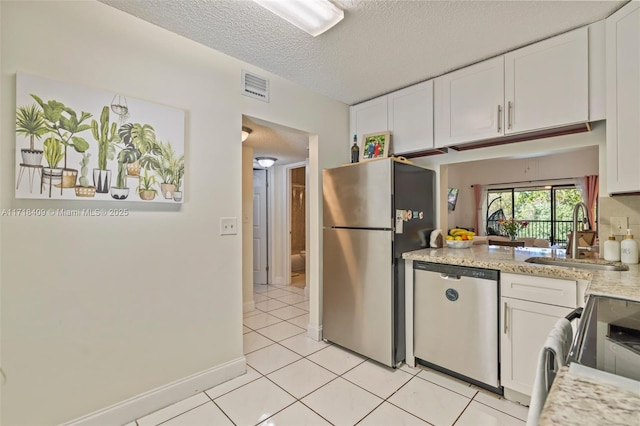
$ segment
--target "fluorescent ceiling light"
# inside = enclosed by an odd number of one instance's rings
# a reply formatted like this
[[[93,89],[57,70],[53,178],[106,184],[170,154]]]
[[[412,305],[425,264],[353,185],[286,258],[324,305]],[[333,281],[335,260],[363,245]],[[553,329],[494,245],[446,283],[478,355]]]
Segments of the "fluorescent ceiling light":
[[[261,167],[268,168],[272,166],[277,160],[276,158],[272,157],[256,157],[256,160]]]
[[[252,134],[252,129],[244,126],[242,128],[242,142],[244,142],[248,137],[251,132]]]
[[[328,0],[254,0],[256,3],[315,37],[323,33],[341,21],[344,17],[344,12]]]

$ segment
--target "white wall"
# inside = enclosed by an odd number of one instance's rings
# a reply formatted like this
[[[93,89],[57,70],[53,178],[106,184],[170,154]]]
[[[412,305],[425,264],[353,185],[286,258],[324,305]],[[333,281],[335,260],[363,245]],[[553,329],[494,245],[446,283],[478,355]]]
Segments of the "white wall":
[[[448,187],[458,187],[461,191],[455,213],[448,213],[446,207],[446,194],[441,184],[437,202],[439,206],[437,222],[440,228],[447,229],[457,225],[464,226],[473,226],[473,196],[473,192],[469,185],[476,183],[486,183],[559,178],[592,174],[600,174],[600,195],[605,194],[606,183],[605,158],[606,127],[604,120],[592,124],[592,130],[588,132],[554,137],[466,151],[451,151],[446,154],[414,159],[416,164],[435,170],[441,182],[445,182],[445,174]],[[530,170],[526,173],[523,158],[542,155],[560,156],[555,159],[540,161],[538,165],[534,159],[529,160]],[[569,152],[586,148],[592,146],[594,152],[588,151],[580,155],[579,160]],[[508,158],[522,158],[517,160],[503,160]],[[597,151],[597,157],[593,157]]]
[[[320,254],[320,168],[339,165],[345,157],[343,139],[348,133],[348,107],[97,2],[2,2],[1,12],[0,208],[61,207],[61,202],[13,199],[14,166],[15,73],[20,70],[60,81],[104,89],[186,110],[186,181],[184,205],[179,210],[129,203],[130,214],[127,218],[83,217],[2,217],[1,258],[2,367],[8,378],[2,389],[2,424],[51,424],[66,421],[183,378],[242,357],[242,235],[219,237],[219,217],[228,216],[242,217],[242,158],[240,138],[241,116],[245,114],[313,133],[310,149],[311,223],[312,250]],[[264,103],[239,94],[241,67],[270,78],[271,103]],[[319,326],[320,258],[311,261],[311,322]],[[83,202],[63,203],[66,208],[85,208]]]

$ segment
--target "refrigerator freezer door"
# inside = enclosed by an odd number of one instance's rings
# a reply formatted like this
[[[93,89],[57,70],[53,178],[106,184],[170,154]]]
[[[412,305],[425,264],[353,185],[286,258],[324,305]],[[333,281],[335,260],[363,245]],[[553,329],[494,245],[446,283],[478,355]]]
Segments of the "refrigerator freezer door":
[[[336,168],[323,170],[323,223],[325,227],[375,228],[380,229],[391,229],[393,225],[391,192],[392,178],[392,159],[363,162]]]
[[[396,227],[394,254],[397,259],[405,252],[415,250],[428,246],[426,239],[435,226],[435,172],[415,166],[401,163],[395,163],[394,182],[394,208],[397,216],[403,217],[401,230]]]
[[[323,338],[389,366],[394,366],[393,294],[392,231],[351,229],[333,229],[325,228],[323,235],[324,258],[323,263]]]

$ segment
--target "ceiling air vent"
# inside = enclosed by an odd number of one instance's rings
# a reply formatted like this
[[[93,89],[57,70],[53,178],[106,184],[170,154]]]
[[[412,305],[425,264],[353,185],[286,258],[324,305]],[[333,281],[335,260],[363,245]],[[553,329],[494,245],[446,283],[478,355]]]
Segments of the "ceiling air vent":
[[[257,99],[261,100],[265,102],[269,102],[269,81],[266,79],[255,74],[242,70],[242,94]]]

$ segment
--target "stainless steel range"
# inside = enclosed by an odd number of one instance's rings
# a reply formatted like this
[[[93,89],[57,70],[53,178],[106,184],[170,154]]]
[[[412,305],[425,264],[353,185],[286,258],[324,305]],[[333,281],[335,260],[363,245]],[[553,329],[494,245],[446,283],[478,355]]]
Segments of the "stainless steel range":
[[[640,381],[640,302],[601,296],[590,296],[583,312],[578,332],[569,356],[569,361],[621,376]]]

